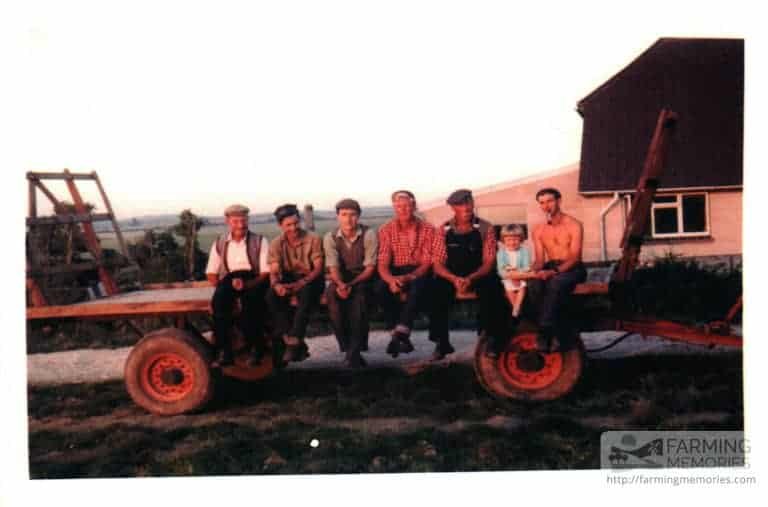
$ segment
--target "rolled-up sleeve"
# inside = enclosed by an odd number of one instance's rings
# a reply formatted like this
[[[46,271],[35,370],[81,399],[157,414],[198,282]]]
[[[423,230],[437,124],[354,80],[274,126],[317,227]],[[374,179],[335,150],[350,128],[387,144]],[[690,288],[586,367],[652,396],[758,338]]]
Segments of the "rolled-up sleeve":
[[[338,267],[339,263],[338,253],[336,248],[336,244],[331,231],[325,234],[323,241],[323,247],[325,255],[325,263],[326,267]]]
[[[378,231],[378,256],[377,263],[379,267],[389,266],[391,262],[391,246],[390,231],[388,227],[382,226]]]
[[[220,269],[221,259],[219,254],[216,248],[217,240],[214,240],[211,246],[211,250],[209,254],[208,262],[206,268],[206,274],[218,274]]]
[[[269,273],[269,266],[268,257],[270,248],[270,244],[268,238],[262,235],[261,240],[261,245],[259,255],[259,271],[262,273]]]
[[[370,227],[363,236],[364,248],[364,253],[363,266],[374,266],[377,264],[378,254],[378,239],[376,231]]]
[[[319,265],[323,265],[324,259],[323,249],[322,242],[319,236],[313,235],[311,239],[309,256],[313,268]]]
[[[428,223],[423,223],[423,241],[421,247],[421,264],[431,264],[433,257],[433,249],[435,238],[435,227]]]
[[[279,266],[280,264],[280,238],[277,238],[269,244],[268,253],[268,263],[270,267],[276,264]]]

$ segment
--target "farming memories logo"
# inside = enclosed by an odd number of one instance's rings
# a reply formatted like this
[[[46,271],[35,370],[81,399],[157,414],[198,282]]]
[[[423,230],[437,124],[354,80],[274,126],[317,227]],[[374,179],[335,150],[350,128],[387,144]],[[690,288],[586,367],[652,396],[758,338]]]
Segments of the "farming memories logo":
[[[626,468],[672,468],[711,467],[748,467],[746,456],[750,450],[742,431],[610,431],[601,435],[601,468],[621,469]]]

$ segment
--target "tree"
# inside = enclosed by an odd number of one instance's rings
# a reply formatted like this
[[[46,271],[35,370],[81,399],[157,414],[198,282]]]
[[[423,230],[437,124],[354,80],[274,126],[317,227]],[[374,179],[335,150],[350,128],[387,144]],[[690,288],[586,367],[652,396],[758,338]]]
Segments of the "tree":
[[[199,253],[205,255],[201,252],[197,238],[197,233],[206,222],[186,208],[179,216],[179,223],[172,227],[172,232],[184,239],[183,254],[186,261],[186,269],[189,280],[194,280],[196,272],[196,259]]]

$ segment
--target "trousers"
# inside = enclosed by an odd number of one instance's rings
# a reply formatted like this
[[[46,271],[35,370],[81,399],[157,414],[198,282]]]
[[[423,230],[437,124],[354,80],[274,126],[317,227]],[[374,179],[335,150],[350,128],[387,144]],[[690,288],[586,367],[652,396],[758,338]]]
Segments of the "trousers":
[[[568,271],[559,273],[545,281],[532,280],[537,301],[538,311],[538,323],[539,327],[558,331],[565,328],[566,324],[561,317],[563,307],[570,297],[573,290],[577,284],[586,281],[586,271],[583,265],[579,263]],[[543,269],[551,269],[558,264],[554,262],[546,262]]]
[[[503,288],[497,276],[492,273],[474,282],[471,287],[478,295],[479,303],[479,325],[490,339],[505,339],[509,326],[509,317],[510,313],[509,304],[503,292]],[[451,312],[455,297],[455,286],[443,277],[434,277],[432,284],[432,303],[429,318],[429,339],[439,344],[449,342],[449,328]]]
[[[429,276],[424,276],[409,283],[405,289],[407,300],[402,303],[398,294],[393,294],[384,280],[378,279],[373,287],[377,299],[382,308],[387,329],[392,329],[399,324],[411,328],[418,312],[424,305],[430,283]],[[400,267],[392,267],[390,271],[393,275],[398,276],[406,274],[415,270],[418,266],[404,266]]]
[[[353,286],[349,296],[345,299],[340,298],[336,292],[336,284],[331,281],[326,290],[326,301],[330,319],[340,350],[347,353],[351,356],[355,356],[361,351],[368,350],[369,316],[368,310],[370,299],[370,282],[364,282]]]
[[[274,320],[275,333],[279,336],[286,335],[299,338],[303,340],[306,335],[306,330],[312,310],[318,306],[320,297],[325,286],[324,277],[318,276],[317,278],[302,288],[297,294],[298,303],[294,314],[290,303],[291,295],[280,297],[274,290],[269,290],[266,299]],[[296,276],[285,275],[280,282],[287,283],[295,282]]]
[[[233,312],[236,299],[240,300],[242,310],[239,321],[240,328],[246,340],[254,347],[263,347],[264,325],[266,306],[264,297],[269,284],[265,282],[255,287],[240,291],[235,290],[232,286],[232,280],[237,277],[249,282],[256,276],[250,271],[235,271],[222,278],[217,285],[212,299],[213,319],[213,325],[217,346],[225,350],[231,350],[231,330],[234,324]]]

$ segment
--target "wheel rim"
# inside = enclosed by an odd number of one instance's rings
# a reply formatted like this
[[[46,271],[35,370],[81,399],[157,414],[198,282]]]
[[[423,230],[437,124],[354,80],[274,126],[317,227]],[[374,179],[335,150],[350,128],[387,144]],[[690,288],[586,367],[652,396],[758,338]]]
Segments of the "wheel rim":
[[[560,375],[563,369],[563,362],[561,353],[539,353],[536,349],[536,335],[531,332],[514,337],[507,349],[498,359],[498,369],[503,378],[512,385],[519,389],[530,390],[542,389],[553,383]]]
[[[169,353],[161,353],[153,356],[145,363],[141,371],[140,382],[145,393],[161,401],[172,402],[182,399],[190,393],[194,385],[194,371],[189,361],[177,354]]]

